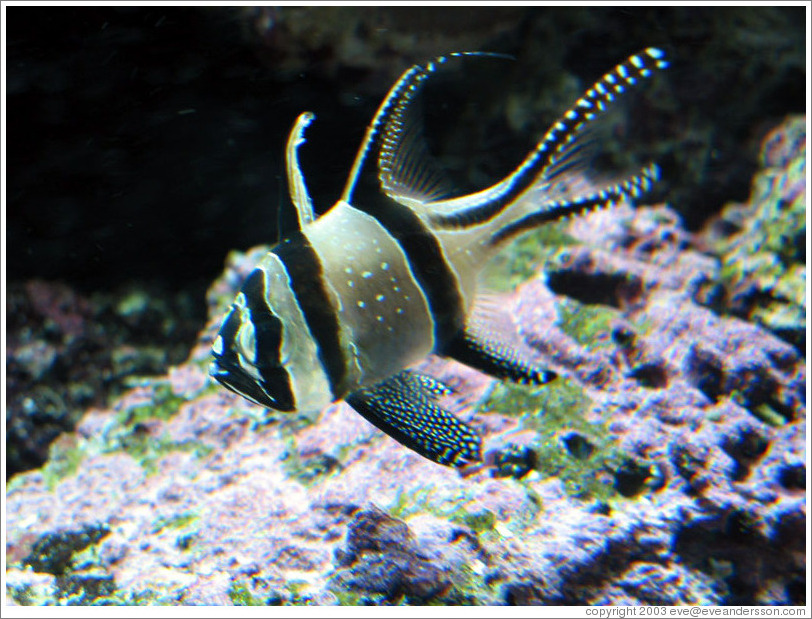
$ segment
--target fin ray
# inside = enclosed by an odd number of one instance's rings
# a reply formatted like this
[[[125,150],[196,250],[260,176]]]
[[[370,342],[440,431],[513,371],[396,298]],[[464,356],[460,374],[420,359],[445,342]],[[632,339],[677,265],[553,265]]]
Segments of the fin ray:
[[[502,227],[491,235],[488,243],[493,246],[500,244],[525,231],[551,221],[555,221],[607,207],[622,201],[634,198],[650,189],[652,183],[658,179],[659,171],[657,165],[651,164],[635,175],[613,185],[589,194],[583,195],[575,199],[547,202],[540,208]]]
[[[423,89],[427,77],[436,70],[441,63],[436,60],[426,65],[422,74],[398,98],[392,111],[383,128],[383,137],[378,161],[379,177],[382,189],[388,196],[401,203],[403,199],[420,201],[424,203],[438,201],[451,195],[453,188],[450,181],[439,168],[435,159],[431,156],[424,135],[423,115],[418,109],[417,100]],[[451,56],[470,56],[500,58],[512,58],[503,54],[483,52],[465,52]]]

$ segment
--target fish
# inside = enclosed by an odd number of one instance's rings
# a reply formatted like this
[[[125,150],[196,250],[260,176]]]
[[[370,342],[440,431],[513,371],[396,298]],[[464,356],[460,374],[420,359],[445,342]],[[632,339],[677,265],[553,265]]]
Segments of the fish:
[[[313,413],[341,399],[379,429],[418,454],[438,464],[460,468],[482,461],[482,436],[439,403],[451,390],[437,379],[409,367],[431,354],[450,358],[498,379],[541,386],[557,377],[554,371],[538,366],[528,345],[505,338],[498,325],[498,309],[484,301],[477,282],[484,265],[517,236],[543,224],[637,198],[659,178],[655,164],[616,179],[593,179],[583,184],[594,149],[593,128],[622,95],[669,65],[662,50],[651,47],[633,55],[600,78],[548,130],[535,147],[507,177],[489,187],[467,195],[455,195],[427,149],[422,122],[415,103],[429,78],[447,63],[473,57],[503,57],[491,52],[454,52],[408,68],[388,91],[367,128],[340,199],[317,218],[297,156],[315,114],[304,111],[294,122],[286,146],[286,172],[290,201],[279,207],[279,240],[251,271],[224,317],[213,343],[209,375],[230,390],[263,407],[289,413]]]

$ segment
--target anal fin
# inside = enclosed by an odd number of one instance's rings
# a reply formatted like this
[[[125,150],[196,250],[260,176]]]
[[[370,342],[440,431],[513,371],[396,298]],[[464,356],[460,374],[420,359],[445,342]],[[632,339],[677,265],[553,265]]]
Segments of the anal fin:
[[[496,378],[505,379],[524,384],[541,385],[551,381],[557,376],[554,372],[539,367],[524,358],[514,347],[486,337],[473,331],[466,330],[461,332],[450,341],[443,350],[442,354]]]
[[[449,390],[441,383],[430,377],[411,370],[405,370],[371,387],[357,390],[345,398],[348,404],[371,423],[399,442],[422,456],[440,464],[458,467],[481,460],[481,438],[473,429],[438,404],[436,398]]]

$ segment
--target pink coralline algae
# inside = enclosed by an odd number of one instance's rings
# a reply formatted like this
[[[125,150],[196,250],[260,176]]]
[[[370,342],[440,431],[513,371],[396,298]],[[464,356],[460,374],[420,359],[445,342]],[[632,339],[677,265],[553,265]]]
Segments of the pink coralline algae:
[[[446,404],[484,435],[487,463],[462,473],[429,462],[385,436],[340,402],[310,420],[269,413],[207,382],[206,369],[216,321],[213,317],[187,362],[123,395],[112,408],[89,410],[73,435],[61,440],[48,466],[11,479],[7,500],[8,600],[18,603],[355,604],[386,603],[547,604],[805,604],[806,368],[799,350],[762,323],[726,313],[720,281],[721,258],[697,249],[701,239],[686,232],[669,207],[621,206],[558,227],[569,238],[547,253],[543,270],[502,299],[542,363],[560,375],[554,383],[536,390],[505,386],[451,362],[433,358],[419,367],[453,387]],[[226,274],[211,288],[210,315],[216,317],[255,258],[233,254]],[[59,548],[59,562],[43,557],[43,548]]]

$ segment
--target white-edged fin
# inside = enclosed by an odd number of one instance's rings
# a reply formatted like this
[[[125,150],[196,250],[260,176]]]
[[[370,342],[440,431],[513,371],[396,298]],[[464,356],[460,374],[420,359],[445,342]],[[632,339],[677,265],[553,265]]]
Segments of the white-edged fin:
[[[295,210],[295,217],[289,212],[289,206],[283,204],[280,208],[279,215],[279,238],[283,238],[296,231],[300,230],[315,219],[311,198],[310,198],[298,160],[298,148],[305,142],[304,131],[316,116],[310,112],[304,112],[298,116],[291,130],[286,148],[286,163],[287,181],[291,203]]]
[[[365,177],[379,181],[377,171],[369,166],[368,155],[372,155],[377,163],[383,147],[385,128],[390,121],[400,115],[403,121],[403,112],[408,108],[411,101],[422,87],[421,83],[442,64],[446,63],[449,59],[474,56],[511,58],[507,55],[487,52],[456,52],[438,57],[424,65],[414,65],[405,71],[390,89],[379,106],[371,122],[368,126],[360,148],[357,154],[341,197],[342,201],[352,204],[353,194],[356,188],[365,183],[358,183]],[[403,108],[399,113],[395,111],[400,103]]]
[[[383,192],[393,199],[402,203],[404,198],[408,201],[431,202],[449,197],[453,189],[452,183],[440,169],[429,151],[425,138],[423,116],[419,98],[427,77],[446,59],[442,58],[428,63],[419,79],[398,97],[384,126],[378,163],[379,178]],[[468,52],[450,55],[468,57],[472,56],[508,59],[513,58],[503,54],[483,52]]]
[[[452,186],[450,180],[442,173],[427,147],[419,102],[414,101],[415,89],[406,93],[395,107],[393,115],[384,127],[382,144],[378,164],[380,185],[385,194],[396,201],[401,202],[405,199],[426,203],[447,197],[451,194]]]
[[[570,187],[567,191],[577,191],[577,195],[560,200],[556,199],[539,200],[539,207],[503,226],[494,232],[488,241],[490,245],[497,246],[525,231],[549,222],[561,220],[611,206],[625,200],[632,200],[649,191],[659,177],[659,169],[655,164],[651,164],[635,174],[598,189],[587,190],[580,187]],[[527,203],[533,204],[532,200]]]

